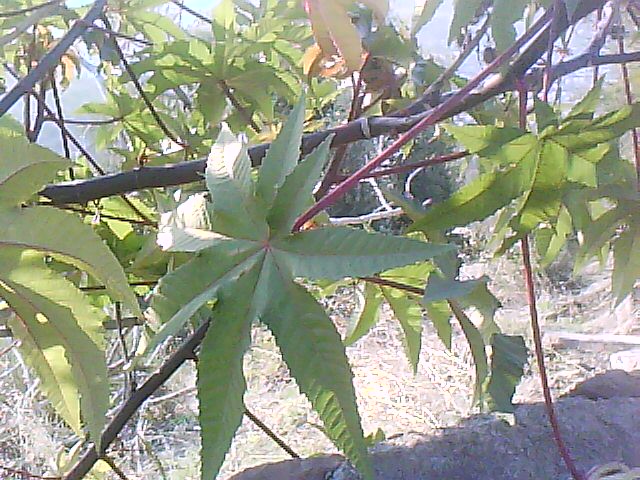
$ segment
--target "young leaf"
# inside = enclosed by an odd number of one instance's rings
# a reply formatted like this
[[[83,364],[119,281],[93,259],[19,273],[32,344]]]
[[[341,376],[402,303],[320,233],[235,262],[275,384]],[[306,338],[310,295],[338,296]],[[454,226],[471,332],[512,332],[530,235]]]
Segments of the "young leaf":
[[[204,194],[193,194],[174,211],[163,213],[158,226],[157,243],[164,251],[175,252],[196,252],[214,245],[227,237],[211,231],[211,224],[208,205]]]
[[[250,173],[250,162],[245,145],[234,136],[227,127],[223,127],[207,161],[206,176],[208,189],[211,195],[213,206],[213,212],[210,218],[213,230],[220,234],[240,238],[255,240],[265,237],[268,228],[262,211],[253,201]]]
[[[243,275],[220,294],[211,322],[199,353],[197,386],[200,405],[200,425],[202,429],[201,470],[203,479],[215,479],[230,446],[234,435],[242,420],[244,409],[243,397],[246,390],[246,384],[243,372],[243,357],[250,343],[250,334],[252,321],[255,314],[250,298],[258,279],[258,269],[253,269]],[[246,297],[249,301],[237,301]]]

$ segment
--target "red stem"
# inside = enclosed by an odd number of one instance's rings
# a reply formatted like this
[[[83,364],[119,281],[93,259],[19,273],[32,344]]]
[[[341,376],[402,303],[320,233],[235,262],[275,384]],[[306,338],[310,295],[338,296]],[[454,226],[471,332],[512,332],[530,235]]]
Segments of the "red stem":
[[[634,150],[634,158],[636,170],[637,189],[640,193],[640,143],[638,134],[638,130],[634,128],[631,132]],[[633,102],[628,69],[626,63],[622,63],[621,68],[623,79],[626,101],[630,106]],[[624,42],[621,32],[618,37],[618,46],[620,55],[625,53]]]
[[[536,300],[535,287],[533,277],[528,236],[526,234],[521,241],[526,289],[536,358],[538,364],[546,410],[552,430],[554,439],[563,460],[574,480],[584,480],[584,476],[578,470],[561,434],[550,390],[545,364]],[[519,125],[522,130],[526,129],[527,123],[527,99],[528,91],[523,80],[517,80],[516,85],[519,95]]]
[[[426,114],[426,116],[377,156],[358,170],[351,176],[323,197],[297,219],[292,230],[297,231],[308,221],[320,212],[334,203],[343,195],[356,185],[372,171],[396,153],[407,143],[428,127],[434,124],[446,115],[449,110],[457,105],[492,73],[502,66],[527,42],[548,24],[550,15],[545,14],[508,49],[499,56],[481,72],[454,95],[446,101]]]

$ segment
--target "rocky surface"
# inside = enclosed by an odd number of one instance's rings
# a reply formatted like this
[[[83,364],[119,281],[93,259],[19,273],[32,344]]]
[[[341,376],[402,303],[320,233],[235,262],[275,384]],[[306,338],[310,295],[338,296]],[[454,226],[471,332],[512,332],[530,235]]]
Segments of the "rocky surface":
[[[477,416],[466,420],[454,428],[443,429],[432,435],[401,435],[374,448],[373,457],[377,480],[562,480],[570,478],[552,438],[543,403],[521,405],[516,409],[514,426],[494,416]],[[591,379],[575,389],[571,395],[559,400],[556,406],[565,440],[579,468],[585,473],[594,467],[612,462],[620,462],[631,467],[640,467],[640,375],[614,371]],[[250,469],[235,476],[232,480],[358,480],[357,473],[337,456],[326,456],[299,460],[292,460]]]

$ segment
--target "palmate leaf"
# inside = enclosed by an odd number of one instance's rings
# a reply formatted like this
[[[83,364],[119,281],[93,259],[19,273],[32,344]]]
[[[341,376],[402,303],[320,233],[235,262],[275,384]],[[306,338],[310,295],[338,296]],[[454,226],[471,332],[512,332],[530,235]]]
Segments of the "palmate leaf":
[[[255,186],[247,177],[246,160],[234,137],[226,132],[212,151],[219,152],[210,158],[207,174],[212,203],[208,220],[212,230],[229,238],[216,240],[211,246],[200,251],[187,263],[165,276],[158,285],[147,315],[164,325],[151,342],[151,348],[163,339],[178,332],[191,317],[211,306],[214,322],[205,339],[208,353],[205,362],[201,358],[198,374],[203,413],[203,477],[215,477],[223,457],[221,452],[212,453],[214,449],[226,449],[238,424],[244,382],[241,377],[240,358],[245,348],[241,341],[254,319],[264,322],[273,332],[285,360],[298,384],[323,419],[327,433],[369,480],[372,476],[356,406],[350,371],[339,336],[327,315],[311,294],[295,282],[296,278],[325,279],[375,275],[386,269],[422,262],[453,249],[449,246],[343,228],[327,228],[291,233],[290,229],[297,215],[305,209],[320,171],[328,155],[329,139],[299,164],[297,160],[301,138],[304,107],[301,102],[269,151],[269,158],[260,170]],[[412,356],[416,358],[415,323],[411,309],[392,299],[410,335]],[[232,389],[217,399],[204,390],[224,387],[225,382],[231,382]],[[226,329],[230,330],[231,341],[209,338],[213,335],[224,337]]]
[[[21,340],[20,348],[28,365],[37,372],[42,383],[41,387],[59,414],[78,435],[82,435],[82,423],[86,426],[91,439],[98,447],[108,405],[108,386],[102,326],[103,314],[92,307],[82,293],[72,284],[46,267],[42,254],[13,247],[0,250],[0,297],[6,300],[16,314],[8,322],[15,337]]]

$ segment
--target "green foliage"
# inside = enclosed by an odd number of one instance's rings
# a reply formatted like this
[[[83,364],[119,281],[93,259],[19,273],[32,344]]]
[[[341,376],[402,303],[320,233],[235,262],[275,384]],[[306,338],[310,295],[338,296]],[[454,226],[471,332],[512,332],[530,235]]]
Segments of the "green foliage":
[[[129,314],[140,315],[137,300],[125,281],[140,281],[145,294],[157,280],[147,313],[152,338],[138,350],[151,351],[169,337],[180,335],[187,325],[210,321],[198,367],[203,476],[214,477],[243,417],[246,386],[242,367],[254,321],[270,328],[295,381],[323,420],[325,432],[369,479],[372,475],[344,346],[361,340],[378,320],[385,305],[399,323],[409,366],[418,370],[424,319],[430,320],[444,346],[450,349],[455,321],[470,345],[476,371],[475,398],[488,408],[508,411],[527,356],[522,337],[502,335],[494,319],[500,303],[489,290],[487,277],[462,281],[462,262],[449,247],[421,241],[446,242],[452,229],[497,216],[494,232],[499,255],[527,234],[533,237],[541,266],[549,267],[569,242],[577,243],[576,272],[591,259],[613,257],[612,291],[618,303],[632,291],[640,276],[637,172],[618,150],[619,137],[640,123],[639,106],[633,105],[596,117],[605,85],[603,79],[563,116],[558,106],[535,100],[532,132],[516,129],[517,111],[511,92],[469,113],[481,125],[433,127],[416,137],[381,167],[398,166],[453,152],[460,144],[474,156],[479,175],[452,194],[455,169],[444,165],[377,178],[376,189],[363,182],[330,208],[332,216],[369,214],[380,204],[378,194],[404,209],[420,236],[395,237],[360,229],[323,227],[292,233],[294,222],[314,201],[312,193],[327,167],[332,136],[299,162],[301,134],[341,125],[348,117],[397,113],[428,90],[433,104],[468,81],[459,72],[434,85],[447,68],[419,53],[416,32],[433,20],[442,0],[427,0],[409,29],[385,22],[387,1],[315,0],[223,0],[211,14],[211,25],[184,30],[162,0],[124,0],[108,10],[134,75],[139,76],[153,113],[133,85],[116,50],[113,35],[98,29],[85,30],[81,40],[101,62],[97,68],[107,90],[104,101],[85,104],[79,111],[106,120],[91,132],[97,150],[111,150],[123,158],[122,170],[199,158],[209,153],[203,193],[201,184],[107,199],[88,207],[84,224],[76,215],[33,202],[39,189],[71,166],[80,182],[93,174],[89,166],[71,163],[21,137],[39,122],[24,108],[24,126],[7,116],[0,119],[0,296],[15,313],[8,323],[27,363],[40,375],[42,388],[62,418],[78,433],[98,443],[109,401],[102,306],[123,301]],[[26,74],[84,12],[58,3],[19,14],[0,15],[0,57],[21,75]],[[525,24],[552,1],[455,0],[448,42],[467,43],[485,20],[498,53],[513,44],[516,23],[526,14]],[[325,311],[306,288],[356,282],[363,301],[344,345]],[[80,55],[70,49],[53,67],[51,78],[41,79],[38,92],[50,93],[54,81],[62,90],[75,80],[81,69]],[[393,140],[384,139],[351,145],[339,174],[355,171]],[[356,84],[343,88],[362,65],[366,53],[389,75],[354,75],[365,103],[350,111]],[[245,142],[231,132],[243,132],[253,143],[272,142],[259,170],[252,167]],[[406,218],[376,221],[374,230],[402,232]],[[564,0],[569,19],[584,11],[584,1]],[[32,7],[29,0],[6,0],[0,12]],[[104,285],[107,293],[86,297],[77,287]],[[167,140],[169,130],[187,149]],[[158,233],[148,225],[159,217]],[[306,81],[308,94],[297,103]]]
[[[508,224],[513,233],[504,239],[501,250],[505,250],[517,240],[545,222],[555,227],[562,213],[563,199],[574,191],[597,186],[597,166],[610,149],[608,142],[640,123],[640,107],[636,105],[590,120],[586,119],[576,120],[569,115],[558,127],[549,126],[538,135],[525,133],[511,140],[511,129],[503,132],[501,127],[473,126],[451,128],[453,135],[479,155],[491,169],[453,194],[450,199],[435,206],[412,226],[412,230],[422,230],[429,236],[453,227],[481,220],[514,203]],[[506,229],[497,233],[503,237],[508,233]]]
[[[356,407],[350,371],[339,336],[324,310],[307,290],[295,282],[296,278],[319,279],[338,279],[351,276],[369,276],[391,268],[427,260],[450,250],[448,246],[428,244],[420,241],[344,228],[324,228],[292,233],[290,229],[296,218],[304,210],[328,153],[329,138],[301,163],[296,163],[302,131],[304,100],[294,110],[259,171],[257,182],[252,181],[245,147],[223,128],[208,160],[206,178],[211,200],[208,217],[211,229],[221,235],[191,260],[162,279],[149,313],[164,324],[153,344],[175,332],[199,310],[213,301],[212,326],[205,341],[207,352],[199,362],[200,397],[209,412],[203,413],[203,474],[209,479],[217,473],[224,454],[239,423],[244,389],[240,360],[246,346],[243,340],[254,320],[262,321],[273,333],[291,373],[322,419],[328,435],[368,478],[372,477]],[[408,329],[415,328],[415,315],[398,299],[392,299]],[[209,391],[224,388],[228,383],[233,387],[219,398]],[[227,338],[217,331],[230,325],[234,334]],[[415,338],[412,337],[412,356],[416,357]],[[165,244],[166,248],[175,249],[175,244]]]

